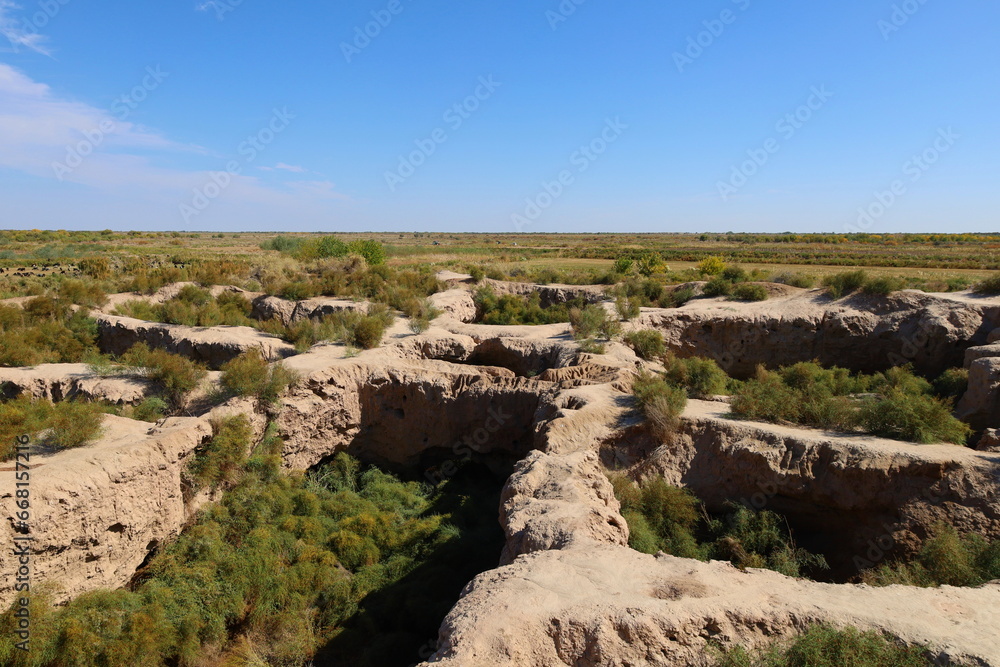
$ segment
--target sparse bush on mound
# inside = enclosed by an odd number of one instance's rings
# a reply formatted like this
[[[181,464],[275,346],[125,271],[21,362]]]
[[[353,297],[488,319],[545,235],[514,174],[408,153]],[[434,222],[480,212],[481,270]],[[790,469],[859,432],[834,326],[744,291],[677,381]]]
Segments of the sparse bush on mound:
[[[844,272],[824,277],[823,283],[831,297],[838,299],[849,294],[857,291],[865,284],[868,279],[868,273],[862,270],[856,270],[858,271]]]
[[[249,420],[245,415],[238,415],[213,423],[213,437],[207,444],[197,450],[195,456],[188,466],[187,477],[191,490],[197,491],[205,487],[216,489],[222,485],[232,483],[240,470],[250,446],[253,433]]]
[[[979,283],[974,286],[974,291],[979,294],[988,295],[996,295],[1000,294],[1000,275],[996,275]]]
[[[101,355],[97,346],[97,324],[85,309],[71,310],[69,301],[40,296],[26,302],[22,308],[0,304],[0,366],[10,367],[27,366],[50,363],[79,363],[90,357]]]
[[[780,642],[767,649],[751,653],[740,647],[727,650],[717,662],[715,667],[930,667],[935,664],[928,656],[926,649],[918,647],[905,647],[891,638],[875,632],[861,632],[854,628],[839,629],[823,626],[813,626],[803,634],[790,641]]]
[[[799,273],[784,272],[776,275],[771,278],[771,282],[788,285],[794,287],[806,289],[812,288],[816,285],[817,279],[814,275]]]
[[[593,339],[599,336],[605,340],[611,340],[620,335],[621,329],[620,322],[612,318],[601,304],[589,304],[581,308],[572,307],[569,311],[569,319],[575,339],[580,340]]]
[[[734,287],[730,298],[733,300],[752,302],[768,301],[769,295],[767,289],[763,285],[757,284],[744,283]]]
[[[907,284],[905,280],[901,278],[889,276],[877,276],[866,281],[862,287],[862,291],[866,294],[881,296],[887,296],[895,292],[906,288]]]
[[[627,333],[622,340],[637,353],[638,356],[646,360],[653,360],[658,359],[664,355],[666,351],[665,343],[662,335],[659,331],[651,330],[640,330]]]

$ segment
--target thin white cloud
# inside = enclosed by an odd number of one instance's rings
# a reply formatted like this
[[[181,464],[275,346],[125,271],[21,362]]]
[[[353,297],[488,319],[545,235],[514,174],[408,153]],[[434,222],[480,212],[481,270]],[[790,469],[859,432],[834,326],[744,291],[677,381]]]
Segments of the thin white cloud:
[[[294,165],[290,165],[280,162],[273,166],[261,166],[257,168],[260,170],[270,172],[281,170],[297,173],[306,173],[308,170],[303,167]]]
[[[217,178],[224,162],[220,159],[217,166],[190,170],[160,166],[169,156],[198,155],[200,159],[213,159],[203,148],[177,143],[161,133],[123,119],[124,114],[103,110],[82,102],[60,98],[48,85],[37,82],[13,67],[0,62],[0,168],[9,168],[53,181],[55,187],[73,183],[106,192],[110,204],[119,196],[156,205],[164,204],[173,209]],[[265,183],[244,171],[229,178],[222,198],[232,204],[255,204],[276,208],[327,203],[331,200],[346,199],[329,182],[295,181],[288,183]],[[307,169],[280,162],[273,169],[302,174]],[[74,166],[69,158],[75,154],[81,158]]]
[[[52,57],[52,53],[45,43],[48,39],[36,31],[33,25],[24,20],[13,17],[11,13],[22,8],[10,0],[0,0],[0,35],[6,38],[15,52],[19,51],[23,47],[44,55]]]

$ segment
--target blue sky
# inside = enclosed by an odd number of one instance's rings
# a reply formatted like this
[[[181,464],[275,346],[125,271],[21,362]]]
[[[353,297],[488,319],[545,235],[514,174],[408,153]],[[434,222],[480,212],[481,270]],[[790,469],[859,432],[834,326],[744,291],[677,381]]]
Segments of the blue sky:
[[[990,2],[847,0],[836,3],[765,3],[758,0],[611,3],[604,0],[482,0],[472,3],[435,3],[413,0],[281,3],[265,0],[138,3],[119,0],[0,0],[0,228],[80,229],[561,232],[598,231],[997,231],[999,138],[997,122],[1000,6]]]

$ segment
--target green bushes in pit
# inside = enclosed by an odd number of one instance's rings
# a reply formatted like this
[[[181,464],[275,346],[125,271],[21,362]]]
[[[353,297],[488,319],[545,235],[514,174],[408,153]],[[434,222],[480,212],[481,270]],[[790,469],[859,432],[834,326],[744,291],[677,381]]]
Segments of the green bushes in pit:
[[[10,367],[29,366],[51,363],[78,363],[101,355],[97,343],[97,324],[84,309],[73,310],[69,301],[41,296],[27,301],[20,307],[0,304],[0,366]]]
[[[733,506],[720,516],[710,516],[696,497],[686,490],[670,486],[661,478],[649,478],[637,484],[621,473],[608,473],[630,531],[629,545],[638,551],[654,554],[660,551],[683,558],[727,560],[740,568],[765,568],[795,577],[828,569],[825,559],[796,546],[782,517],[770,511],[757,512],[741,506]]]
[[[57,449],[68,449],[82,446],[96,439],[101,434],[101,426],[107,409],[99,403],[72,400],[53,403],[47,400],[35,400],[23,395],[12,400],[0,402],[0,460],[8,460],[14,455],[16,437],[28,435],[33,437],[33,441]]]
[[[839,629],[823,626],[814,626],[792,640],[778,643],[762,651],[749,652],[739,646],[723,652],[714,667],[930,667],[936,663],[930,659],[927,649],[913,646],[906,647],[890,637],[874,632],[862,632],[854,628]]]
[[[924,544],[913,562],[884,564],[866,571],[862,575],[863,582],[871,585],[884,586],[899,584],[913,586],[929,587],[945,585],[976,587],[1000,578],[1000,540],[989,541],[977,534],[960,534],[952,525],[938,524],[933,529],[932,535]]]
[[[732,408],[735,415],[744,419],[777,423],[790,423],[844,431],[861,431],[883,437],[925,444],[940,442],[965,444],[971,432],[970,427],[952,416],[950,401],[935,397],[930,383],[914,375],[908,367],[897,367],[876,375],[853,374],[842,368],[825,369],[813,362],[806,362],[772,371],[759,367],[754,378],[742,384],[733,397]]]
[[[364,349],[371,349],[379,346],[386,331],[396,319],[387,306],[380,304],[372,304],[367,313],[353,310],[345,310],[329,314],[318,320],[305,319],[287,326],[274,319],[262,324],[261,330],[279,336],[296,347],[297,351],[304,352],[319,342],[330,341],[349,346]]]
[[[311,474],[288,474],[281,470],[279,441],[271,437],[256,448],[249,459],[225,458],[236,482],[219,503],[207,506],[188,529],[154,556],[128,589],[85,593],[61,608],[52,606],[44,588],[31,593],[32,632],[30,652],[16,650],[15,619],[10,612],[0,617],[0,664],[16,667],[162,667],[182,665],[267,665],[344,664],[360,667],[419,663],[420,648],[436,638],[439,624],[469,579],[495,565],[504,537],[494,518],[500,492],[482,492],[487,486],[479,477],[457,475],[438,489],[399,479],[341,454]],[[250,445],[241,426],[227,436],[226,451],[243,451]]]
[[[271,365],[264,359],[260,350],[255,348],[247,351],[222,366],[221,384],[226,391],[234,395],[255,398],[263,404],[268,405],[273,404],[295,379],[294,374],[281,363]]]
[[[940,398],[949,399],[957,401],[965,394],[968,389],[969,375],[968,369],[962,368],[953,368],[946,371],[934,381],[934,391]]]
[[[589,304],[581,308],[575,307],[569,309],[569,318],[574,338],[578,340],[592,340],[599,337],[609,341],[620,335],[621,331],[621,324],[617,320],[610,316],[607,310],[600,304]]]

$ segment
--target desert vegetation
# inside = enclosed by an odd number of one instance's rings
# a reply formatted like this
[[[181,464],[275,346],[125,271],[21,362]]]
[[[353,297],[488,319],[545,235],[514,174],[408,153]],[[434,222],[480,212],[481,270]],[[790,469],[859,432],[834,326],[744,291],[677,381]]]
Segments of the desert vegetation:
[[[947,442],[965,445],[972,429],[952,415],[951,398],[935,397],[933,384],[915,375],[906,367],[896,367],[875,375],[853,374],[842,368],[825,369],[814,363],[800,363],[774,371],[759,368],[755,377],[742,384],[733,396],[732,405],[733,413],[740,418],[778,423],[791,423],[844,431],[858,430],[888,438],[921,443]],[[957,374],[952,374],[940,381],[943,387],[955,386],[949,381]]]
[[[641,552],[654,554],[660,551],[683,558],[727,560],[740,568],[766,568],[794,577],[824,570],[828,567],[824,558],[797,547],[783,518],[772,511],[755,511],[742,506],[734,506],[723,515],[711,517],[696,497],[686,490],[670,486],[660,478],[646,479],[637,484],[623,474],[611,472],[610,477],[630,531],[629,546]]]
[[[921,647],[904,647],[896,639],[874,632],[861,632],[853,628],[839,629],[823,626],[814,626],[793,640],[778,643],[762,651],[750,652],[738,647],[726,651],[716,664],[716,667],[841,667],[849,665],[853,667],[929,667],[935,663],[931,660],[927,650]]]
[[[38,443],[58,450],[83,446],[100,435],[103,416],[110,410],[99,403],[73,400],[54,403],[47,400],[34,400],[26,396],[20,396],[12,400],[0,402],[0,461],[8,460],[13,456],[15,437],[25,435],[35,436]]]
[[[331,647],[352,665],[372,666],[417,659],[419,646],[434,636],[437,622],[467,580],[496,547],[497,527],[481,521],[482,502],[491,505],[496,496],[481,493],[482,481],[464,474],[436,489],[397,478],[342,455],[307,475],[288,475],[280,470],[279,440],[272,435],[252,450],[246,417],[235,417],[217,425],[214,440],[195,460],[189,472],[194,483],[213,486],[233,485],[218,504],[207,507],[192,527],[155,557],[130,590],[89,592],[61,608],[50,606],[45,588],[32,596],[33,650],[25,653],[14,648],[10,613],[0,619],[0,662],[9,665],[100,667],[185,664],[246,664],[301,665]]]

